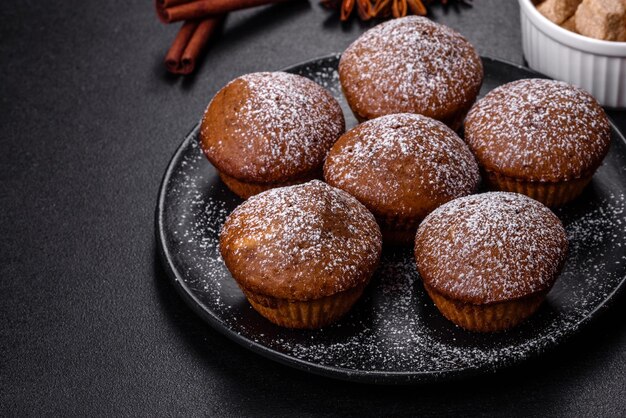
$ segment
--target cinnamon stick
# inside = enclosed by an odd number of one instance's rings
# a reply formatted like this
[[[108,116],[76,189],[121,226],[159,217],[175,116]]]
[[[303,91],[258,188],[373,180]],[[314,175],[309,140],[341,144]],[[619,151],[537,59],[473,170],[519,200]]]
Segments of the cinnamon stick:
[[[289,0],[156,0],[156,4],[157,14],[164,23],[169,23],[186,20],[202,19],[208,16],[212,16],[226,13],[232,11],[264,5],[287,1]]]
[[[199,21],[187,21],[182,26],[175,38],[165,58],[165,65],[168,71],[172,73],[178,73],[183,53],[199,24]]]
[[[158,4],[165,8],[175,6],[186,3],[188,3],[195,0],[157,0]]]
[[[155,6],[156,12],[158,17],[162,22],[167,23],[167,17],[165,13],[165,9],[194,1],[195,0],[155,0]]]
[[[223,16],[218,16],[199,21],[187,21],[183,24],[167,54],[165,60],[165,65],[168,71],[175,74],[188,74],[193,72],[197,58],[204,48],[215,31],[219,26]]]

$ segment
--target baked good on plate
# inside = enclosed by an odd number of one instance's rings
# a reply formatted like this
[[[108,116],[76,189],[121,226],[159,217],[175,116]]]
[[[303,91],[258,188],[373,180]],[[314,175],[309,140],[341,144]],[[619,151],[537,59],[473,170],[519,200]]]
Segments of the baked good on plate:
[[[315,178],[321,178],[322,164],[328,150],[345,130],[344,116],[338,103],[325,89],[305,77],[282,72],[263,72],[244,75],[232,81],[217,93],[205,111],[200,132],[201,147],[207,157],[217,170],[224,183],[239,196],[245,198],[270,188],[305,182]]]
[[[273,189],[252,197],[235,209],[228,217],[220,233],[220,252],[228,269],[255,310],[274,323],[288,328],[319,328],[336,320],[346,313],[361,295],[378,264],[381,252],[381,233],[372,214],[353,197],[320,181],[315,180],[305,184]]]
[[[589,182],[609,150],[611,135],[609,121],[603,109],[590,94],[581,89],[563,82],[544,79],[524,79],[505,84],[493,90],[475,104],[468,115],[465,124],[465,139],[475,155],[484,173],[484,179],[493,189],[523,193],[552,207],[563,205],[578,196]]]
[[[429,213],[440,205],[453,199],[473,193],[479,184],[479,169],[474,157],[465,143],[450,128],[438,121],[418,114],[393,114],[370,120],[361,124],[344,134],[331,148],[324,166],[324,178],[328,183],[353,195],[375,215],[380,225],[386,243],[397,244],[413,244],[418,223]]]
[[[456,131],[461,125],[464,117],[478,95],[483,79],[483,71],[481,59],[471,44],[454,30],[423,17],[409,16],[385,22],[369,30],[348,47],[341,57],[339,68],[340,82],[347,101],[357,118],[361,121],[395,113],[418,113],[440,120]]]
[[[489,332],[505,330],[515,326],[536,311],[555,282],[566,260],[568,244],[566,233],[559,219],[544,204],[520,194],[504,192],[492,192],[455,199],[434,211],[421,223],[416,236],[415,253],[418,270],[428,294],[442,314],[457,325],[470,331]]]

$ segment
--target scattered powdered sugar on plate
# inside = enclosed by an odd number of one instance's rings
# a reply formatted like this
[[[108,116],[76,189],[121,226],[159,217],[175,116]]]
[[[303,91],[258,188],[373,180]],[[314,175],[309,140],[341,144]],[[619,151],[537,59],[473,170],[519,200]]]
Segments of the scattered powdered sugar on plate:
[[[324,329],[313,331],[293,331],[274,326],[255,312],[250,306],[225,267],[218,250],[219,230],[227,215],[242,201],[226,189],[198,147],[196,128],[183,144],[173,161],[165,182],[159,217],[161,245],[178,290],[194,299],[185,298],[201,315],[218,329],[245,346],[305,369],[350,379],[380,382],[440,379],[468,372],[494,370],[537,354],[563,340],[581,327],[621,285],[626,275],[626,178],[622,168],[626,160],[626,146],[618,134],[614,135],[613,148],[581,198],[556,213],[564,224],[569,240],[569,254],[564,270],[537,313],[517,328],[500,334],[474,334],[458,328],[441,316],[426,294],[416,269],[411,249],[384,251],[380,266],[362,298],[342,320]],[[325,79],[332,87],[337,59],[332,57],[295,68],[322,84]]]

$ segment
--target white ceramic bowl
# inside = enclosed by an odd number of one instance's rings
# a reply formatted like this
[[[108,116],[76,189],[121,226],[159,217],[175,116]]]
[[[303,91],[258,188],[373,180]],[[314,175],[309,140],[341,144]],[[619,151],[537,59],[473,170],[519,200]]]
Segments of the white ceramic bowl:
[[[564,29],[550,21],[538,12],[531,0],[519,0],[520,8],[523,51],[529,67],[552,78],[562,80],[578,86],[590,92],[604,106],[618,108],[626,108],[626,42],[616,42],[599,40],[583,36]]]

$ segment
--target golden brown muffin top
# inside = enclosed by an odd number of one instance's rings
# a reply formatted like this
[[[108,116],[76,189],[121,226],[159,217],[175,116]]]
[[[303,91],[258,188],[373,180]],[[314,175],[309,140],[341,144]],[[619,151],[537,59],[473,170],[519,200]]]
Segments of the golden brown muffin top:
[[[381,232],[372,214],[353,197],[320,181],[315,180],[305,184],[273,189],[252,197],[235,209],[227,219],[220,234],[220,251],[229,270],[242,288],[268,296],[302,301],[321,298],[367,283],[378,263],[381,252]]]
[[[469,108],[479,92],[483,76],[482,62],[471,44],[454,30],[423,17],[407,16],[380,24],[366,32],[347,48],[341,58],[339,66],[340,81],[344,92],[355,112],[365,120],[392,113],[419,113],[442,120],[450,118],[461,108]]]
[[[472,304],[484,304],[511,300],[548,290],[552,287],[565,262],[568,245],[566,233],[559,219],[546,207],[539,202],[520,194],[504,192],[493,192],[464,197],[447,203],[431,213],[422,223],[416,235],[415,255],[419,272],[424,282],[449,298]]]
[[[423,218],[438,206],[455,198],[472,193],[478,185],[479,179],[478,165],[466,144],[449,128],[439,121],[418,114],[394,114],[370,120],[359,125],[342,136],[331,149],[324,165],[324,177],[328,183],[353,195],[377,216],[398,216]]]
[[[601,163],[609,148],[610,142],[610,125],[603,109],[590,94],[581,89],[560,81],[541,79],[525,79],[509,83],[494,89],[472,107],[465,121],[465,139],[481,165],[487,169],[509,176],[531,181],[547,181],[554,182],[576,179],[591,174]]]
[[[232,81],[218,92],[209,105],[205,113],[200,134],[202,149],[213,165],[220,171],[239,180],[251,182],[275,182],[297,177],[320,167],[330,147],[345,130],[345,120],[339,104],[325,89],[305,77],[281,72],[263,72],[244,75]]]

